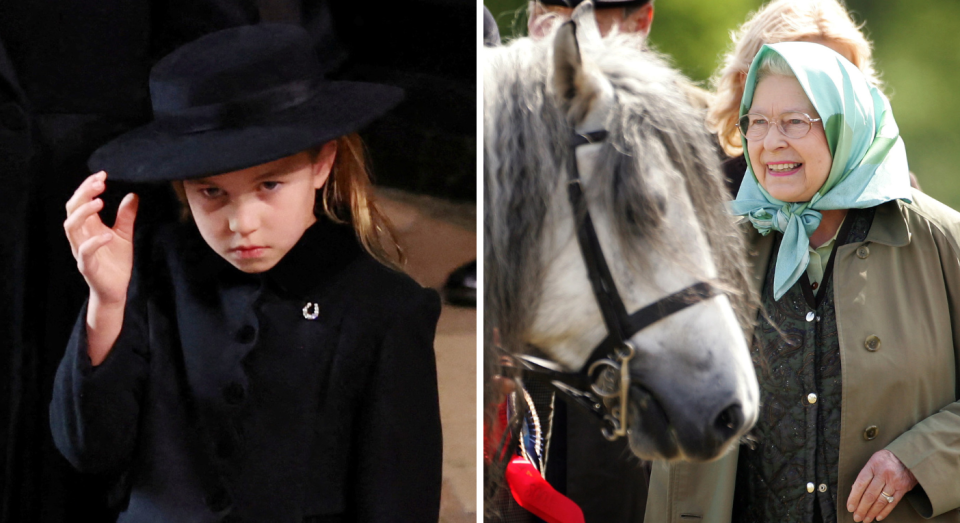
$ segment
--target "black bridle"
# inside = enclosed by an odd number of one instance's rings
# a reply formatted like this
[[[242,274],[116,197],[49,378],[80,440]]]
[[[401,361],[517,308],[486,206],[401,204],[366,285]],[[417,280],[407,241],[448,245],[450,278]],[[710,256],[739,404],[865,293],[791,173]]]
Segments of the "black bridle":
[[[603,434],[610,442],[628,434],[628,396],[631,384],[629,362],[636,354],[636,348],[630,340],[633,335],[662,319],[718,294],[717,289],[707,282],[699,282],[665,297],[630,314],[626,310],[602,251],[585,198],[576,159],[576,151],[579,146],[602,142],[607,138],[608,131],[602,130],[583,134],[574,133],[570,141],[570,164],[567,183],[568,197],[573,212],[578,242],[592,288],[608,333],[607,337],[597,345],[584,365],[576,372],[566,372],[556,363],[526,355],[508,354],[509,365],[523,378],[545,382],[566,400],[583,408],[601,421]]]

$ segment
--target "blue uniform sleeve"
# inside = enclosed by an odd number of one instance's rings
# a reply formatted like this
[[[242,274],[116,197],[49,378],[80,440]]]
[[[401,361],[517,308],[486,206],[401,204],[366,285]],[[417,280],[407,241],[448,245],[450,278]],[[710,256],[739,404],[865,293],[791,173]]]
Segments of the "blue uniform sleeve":
[[[120,334],[109,354],[100,365],[93,367],[88,355],[86,329],[86,305],[81,310],[56,376],[50,410],[51,431],[56,446],[72,465],[82,472],[97,473],[118,473],[128,466],[133,455],[138,433],[138,417],[148,369],[147,332],[145,317],[129,297]]]
[[[359,418],[359,467],[356,487],[358,520],[368,522],[415,522],[434,523],[438,520],[442,469],[442,441],[435,358],[433,342],[440,311],[439,296],[433,290],[421,290],[393,322],[386,334],[366,392]]]

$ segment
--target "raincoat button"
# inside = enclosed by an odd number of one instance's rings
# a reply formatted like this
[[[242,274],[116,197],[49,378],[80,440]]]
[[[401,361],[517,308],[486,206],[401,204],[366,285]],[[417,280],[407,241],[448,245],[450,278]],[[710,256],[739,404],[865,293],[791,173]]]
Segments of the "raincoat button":
[[[807,489],[808,493],[813,493],[815,489],[815,484],[812,482],[808,482],[807,485]]]
[[[864,439],[869,441],[875,439],[877,436],[879,431],[877,426],[870,426],[865,429],[863,435]]]
[[[815,404],[816,403],[818,398],[816,394],[814,393],[810,393],[807,397],[807,401],[811,404]]]
[[[874,352],[878,350],[881,346],[881,342],[880,338],[875,335],[871,335],[866,338],[864,343],[865,347],[868,351]]]
[[[870,252],[868,247],[865,245],[863,245],[858,248],[856,252],[858,257],[861,259],[865,259],[869,256]]]
[[[815,319],[815,314],[813,311],[809,311],[806,315],[806,321],[811,322]]]

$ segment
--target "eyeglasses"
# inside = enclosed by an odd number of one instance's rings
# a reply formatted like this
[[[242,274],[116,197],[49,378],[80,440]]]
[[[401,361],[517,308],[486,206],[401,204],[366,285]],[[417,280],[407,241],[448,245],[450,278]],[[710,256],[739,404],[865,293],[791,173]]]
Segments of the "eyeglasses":
[[[796,139],[804,137],[811,129],[813,122],[820,122],[820,118],[811,118],[808,114],[797,112],[787,112],[779,115],[775,120],[780,131],[785,137]],[[736,125],[743,136],[750,140],[763,140],[768,132],[770,118],[764,115],[750,113],[741,117]]]

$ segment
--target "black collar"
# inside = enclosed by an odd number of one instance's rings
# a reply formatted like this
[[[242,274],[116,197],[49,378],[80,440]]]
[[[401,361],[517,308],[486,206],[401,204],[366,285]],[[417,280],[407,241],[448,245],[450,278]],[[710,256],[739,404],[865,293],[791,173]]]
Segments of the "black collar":
[[[308,228],[295,246],[271,269],[263,273],[262,277],[275,284],[281,292],[300,298],[306,298],[314,294],[316,289],[339,273],[362,253],[362,248],[351,225],[335,223],[325,217],[320,217],[315,224]]]

